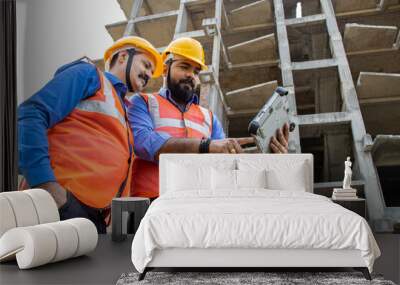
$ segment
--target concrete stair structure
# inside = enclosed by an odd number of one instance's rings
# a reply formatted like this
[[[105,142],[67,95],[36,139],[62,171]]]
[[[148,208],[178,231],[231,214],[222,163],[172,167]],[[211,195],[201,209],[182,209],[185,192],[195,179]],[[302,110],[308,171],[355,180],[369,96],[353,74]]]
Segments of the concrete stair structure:
[[[290,136],[289,149],[294,152],[310,152],[314,154],[316,185],[322,185],[326,188],[335,187],[343,177],[343,162],[349,154],[354,160],[354,179],[362,184],[367,201],[370,224],[378,231],[388,231],[397,218],[385,203],[382,185],[386,185],[392,176],[379,176],[382,158],[394,151],[400,131],[399,77],[400,73],[400,0],[229,0],[118,0],[128,20],[106,26],[113,39],[126,35],[138,35],[147,38],[161,51],[172,39],[184,36],[194,37],[204,45],[209,70],[201,73],[201,104],[210,109],[218,116],[227,134],[235,137],[246,136],[248,124],[278,85],[288,88],[291,118],[299,126]],[[162,83],[162,79],[150,81],[147,92],[157,91]],[[400,170],[400,162],[394,154],[395,162],[390,164]],[[301,1],[301,17],[296,17],[296,8]]]

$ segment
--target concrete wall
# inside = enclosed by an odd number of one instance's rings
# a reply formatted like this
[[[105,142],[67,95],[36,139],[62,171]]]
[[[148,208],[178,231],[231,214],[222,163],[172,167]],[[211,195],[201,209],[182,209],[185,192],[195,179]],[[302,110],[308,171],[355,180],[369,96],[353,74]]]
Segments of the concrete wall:
[[[85,55],[93,59],[102,57],[104,50],[113,42],[105,29],[105,25],[114,22],[124,20],[125,17],[116,0],[17,0],[17,49],[18,103],[20,103],[40,89],[53,75],[59,66]]]

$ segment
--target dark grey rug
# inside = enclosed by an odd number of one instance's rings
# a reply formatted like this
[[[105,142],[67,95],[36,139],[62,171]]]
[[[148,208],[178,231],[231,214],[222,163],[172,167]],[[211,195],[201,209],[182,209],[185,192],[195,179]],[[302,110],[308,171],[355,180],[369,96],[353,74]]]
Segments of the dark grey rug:
[[[293,285],[301,284],[348,285],[366,284],[387,285],[396,285],[391,281],[384,280],[382,276],[376,275],[372,275],[373,281],[366,280],[361,273],[357,272],[148,272],[144,280],[138,281],[139,273],[134,273],[122,274],[116,285],[151,284],[155,284],[159,285],[168,284],[176,285],[197,284],[211,284],[215,285],[220,284],[226,285],[241,284]]]

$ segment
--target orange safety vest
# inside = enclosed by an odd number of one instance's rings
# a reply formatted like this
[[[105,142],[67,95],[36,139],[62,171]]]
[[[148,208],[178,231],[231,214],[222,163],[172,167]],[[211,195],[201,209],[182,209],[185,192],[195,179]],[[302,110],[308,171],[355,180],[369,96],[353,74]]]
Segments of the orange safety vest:
[[[104,208],[110,206],[113,196],[128,196],[130,187],[133,138],[128,122],[123,104],[113,86],[102,71],[98,71],[101,87],[94,95],[80,102],[69,115],[60,122],[48,130],[49,153],[51,165],[58,183],[73,194],[81,202],[91,207],[98,208]]]
[[[167,99],[156,93],[154,94],[140,94],[147,104],[149,112],[155,127],[155,131],[168,133],[175,138],[206,138],[211,137],[212,129],[212,112],[196,104],[192,104],[188,110],[182,113],[176,106]],[[132,168],[132,179],[131,196],[154,198],[159,196],[159,173],[158,164],[135,157]]]

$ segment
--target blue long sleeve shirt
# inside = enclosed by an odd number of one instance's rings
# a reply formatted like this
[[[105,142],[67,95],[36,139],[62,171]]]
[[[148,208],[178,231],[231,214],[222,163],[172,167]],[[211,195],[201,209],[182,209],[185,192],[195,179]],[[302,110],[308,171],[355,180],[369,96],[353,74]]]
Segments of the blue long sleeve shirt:
[[[19,168],[20,172],[26,179],[29,185],[32,187],[45,182],[56,181],[53,171],[50,164],[49,149],[47,134],[47,130],[68,116],[79,102],[93,95],[100,87],[100,81],[95,66],[83,61],[79,60],[63,66],[57,70],[53,78],[40,90],[18,107],[18,134]],[[113,75],[106,72],[105,75],[113,85],[121,99],[125,96],[127,89],[126,85]]]
[[[165,132],[155,131],[154,123],[148,110],[147,105],[143,98],[140,95],[136,94],[129,99],[129,105],[127,109],[128,119],[131,125],[134,138],[134,149],[135,155],[142,159],[154,162],[155,155],[171,136]],[[223,129],[217,117],[213,114],[213,125],[211,139],[223,139],[225,136]],[[180,108],[178,104],[172,98],[169,90],[161,87],[159,94],[170,101],[176,106]],[[189,104],[198,104],[198,97],[195,96]]]

